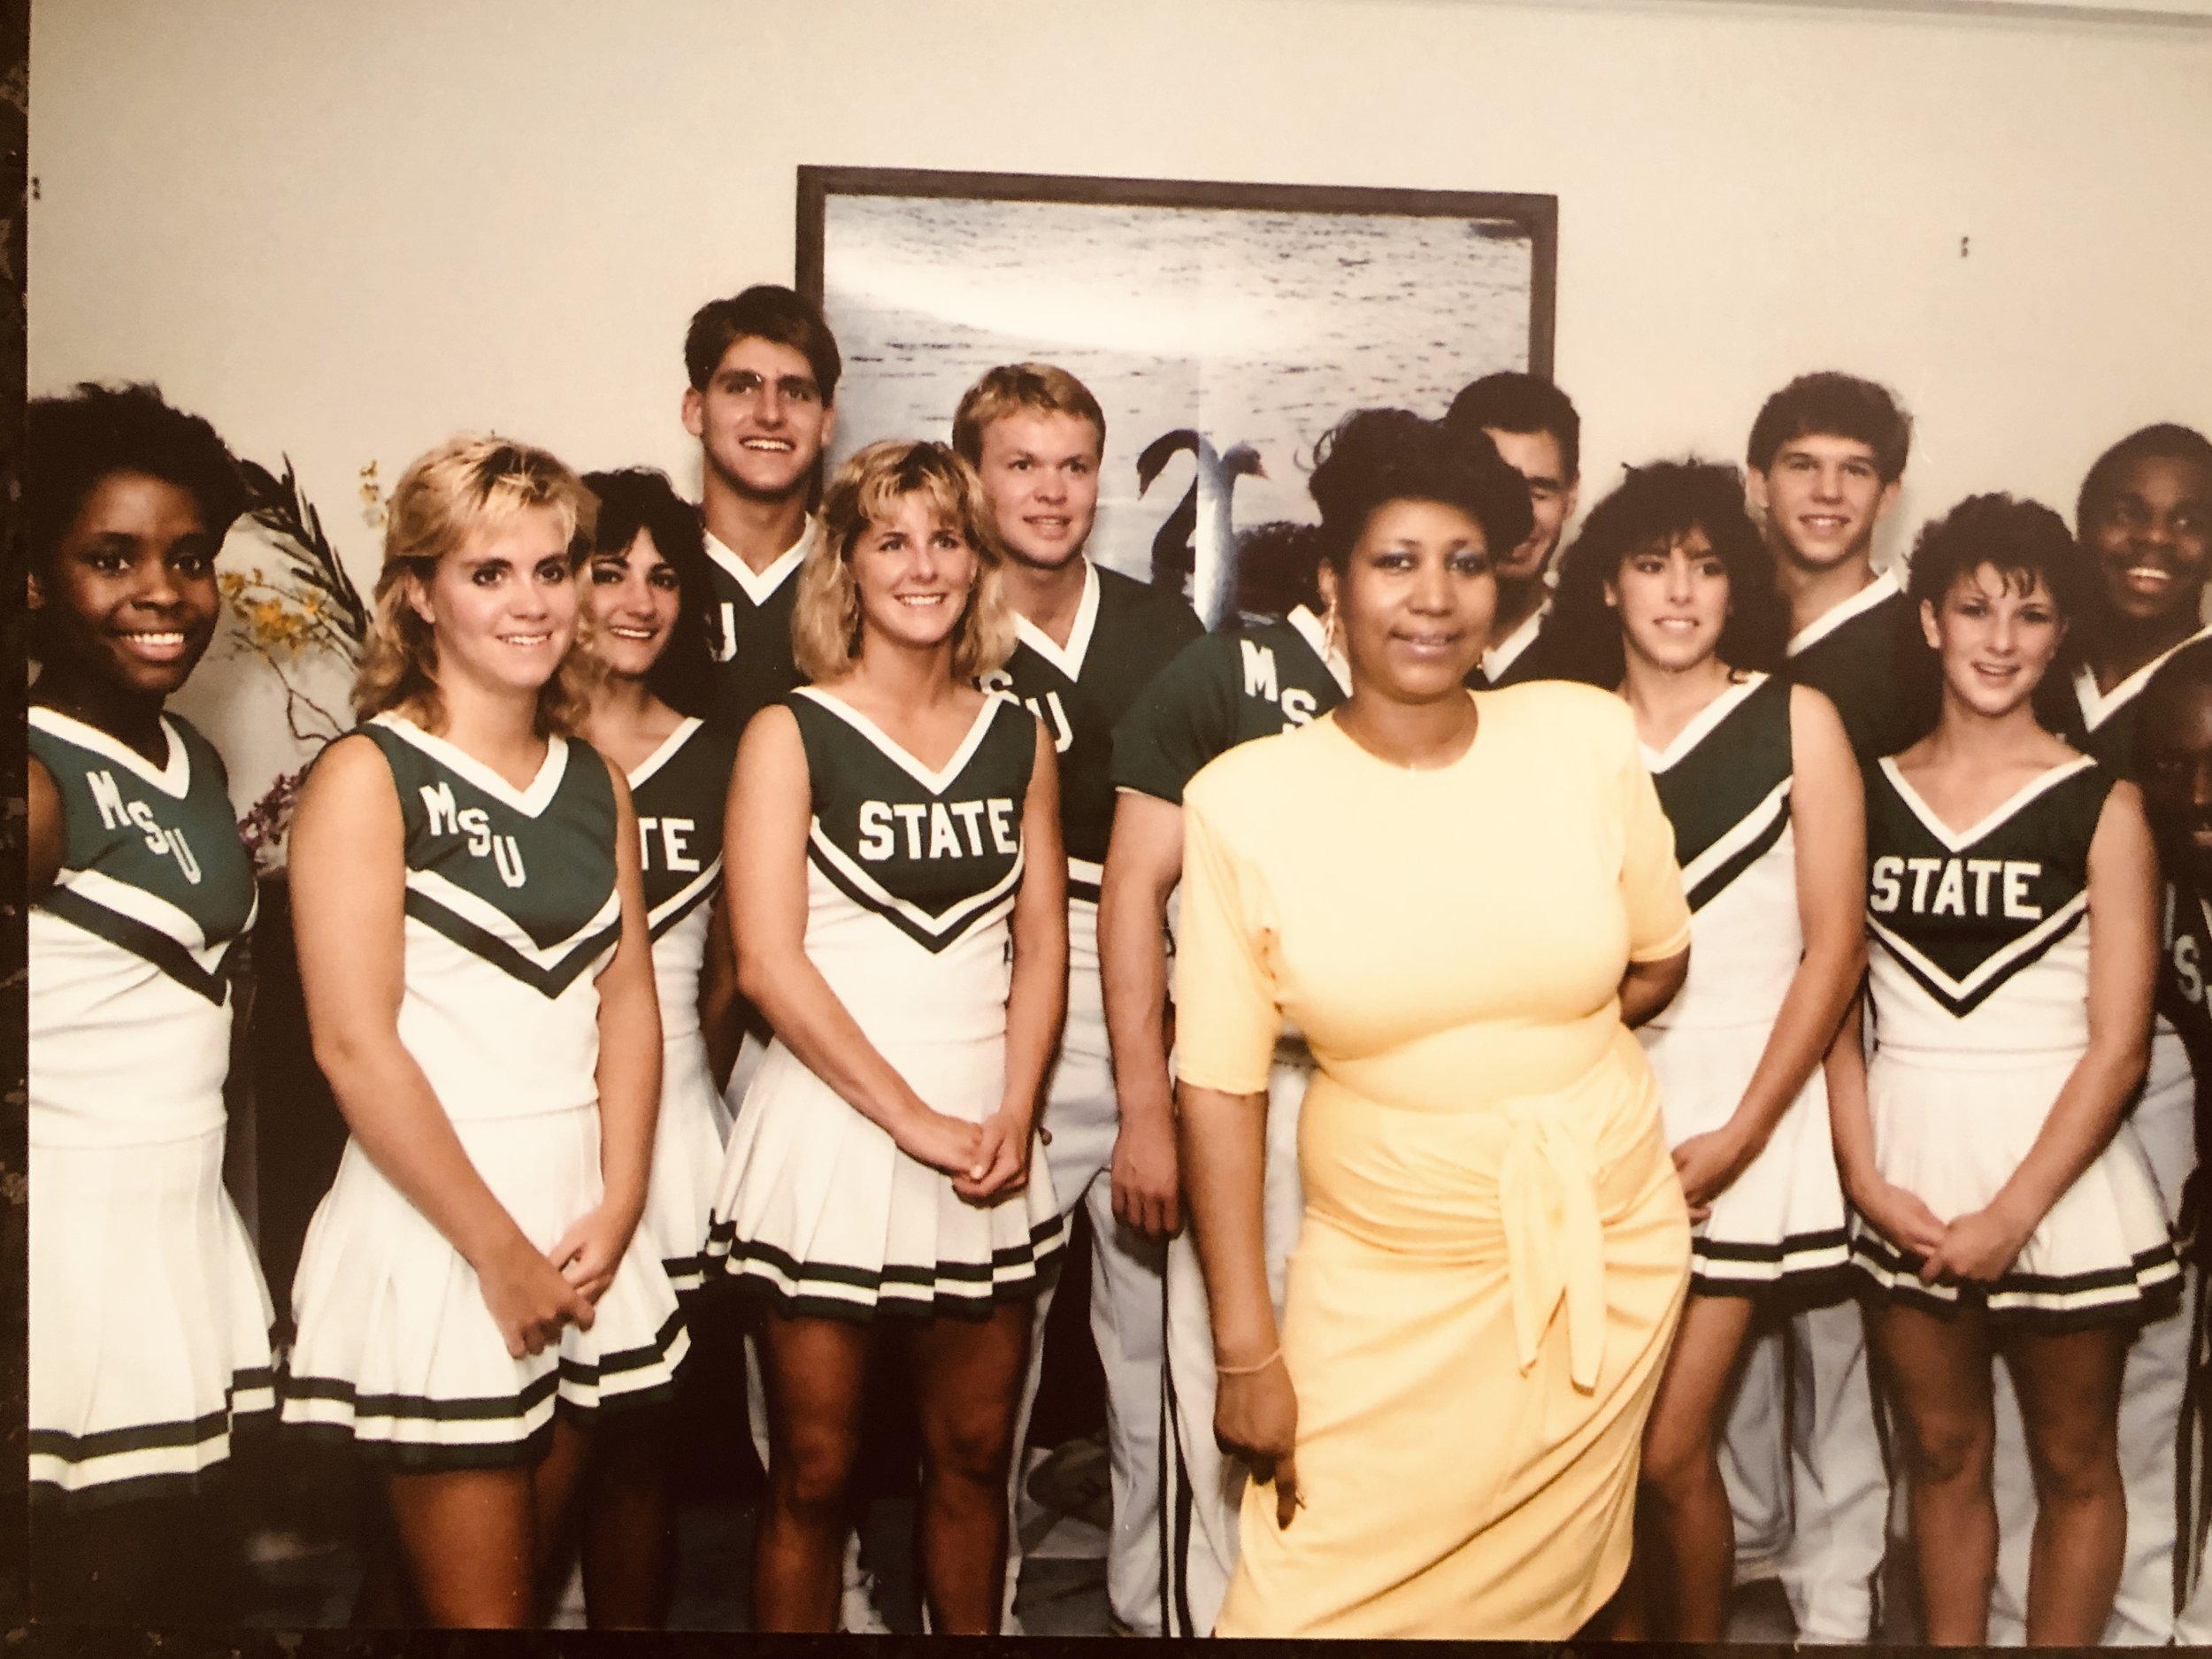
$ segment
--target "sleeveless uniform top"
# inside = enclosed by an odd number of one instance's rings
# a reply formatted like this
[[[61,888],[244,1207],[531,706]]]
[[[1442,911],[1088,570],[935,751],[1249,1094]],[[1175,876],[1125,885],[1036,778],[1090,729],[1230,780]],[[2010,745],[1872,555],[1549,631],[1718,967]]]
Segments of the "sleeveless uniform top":
[[[1685,727],[1664,751],[1642,749],[1663,807],[1673,828],[1685,893],[1693,911],[1693,945],[1688,978],[1679,994],[1647,1023],[1655,1028],[1727,1028],[1772,1024],[1803,953],[1791,810],[1793,764],[1789,680],[1754,673],[1725,690]]]
[[[1020,819],[1035,758],[1036,726],[1025,710],[1008,698],[988,696],[963,743],[940,772],[926,768],[856,709],[810,686],[784,699],[796,719],[809,768],[810,797],[805,953],[873,1041],[966,1042],[1003,1040],[1010,977],[1010,919],[1025,867]]]
[[[690,1037],[699,1030],[698,993],[712,898],[722,884],[724,810],[736,749],[733,733],[707,728],[699,718],[688,718],[628,777],[641,841],[642,885],[653,945],[652,958],[664,1041]]]
[[[219,1129],[226,1120],[222,1090],[229,1063],[231,952],[255,917],[257,895],[252,863],[238,835],[222,764],[213,746],[178,717],[163,715],[168,759],[158,768],[105,732],[44,706],[28,710],[28,751],[50,773],[60,799],[65,843],[54,886],[31,905],[28,918],[28,1141],[48,1147],[125,1147],[183,1140]]]
[[[708,628],[713,670],[714,700],[710,717],[716,729],[734,742],[755,713],[785,695],[800,683],[790,636],[796,590],[795,576],[815,527],[810,516],[795,544],[758,574],[710,532],[704,534],[709,588]]]
[[[1084,593],[1067,643],[1063,648],[1024,618],[1016,617],[1018,644],[1004,668],[983,678],[985,689],[1008,693],[1023,702],[1052,736],[1058,758],[1061,826],[1068,870],[1071,971],[1096,973],[1095,910],[1114,808],[1113,757],[1115,727],[1158,672],[1204,630],[1194,613],[1176,595],[1087,562]]]
[[[2139,698],[2158,670],[2174,657],[2212,638],[2212,628],[2203,628],[2157,656],[2107,692],[2100,689],[2093,669],[2082,664],[2065,682],[2047,679],[2057,695],[2039,701],[2039,711],[2053,731],[2102,764],[2117,777],[2133,776],[2133,739],[2139,711]]]
[[[1241,742],[1293,729],[1339,706],[1348,693],[1348,670],[1329,662],[1325,631],[1310,610],[1301,604],[1284,618],[1233,633],[1207,634],[1190,642],[1157,674],[1115,728],[1111,741],[1113,785],[1179,805],[1187,780],[1213,758]]]
[[[509,1118],[595,1105],[598,1043],[596,975],[617,946],[621,921],[615,857],[616,804],[606,763],[587,744],[553,737],[535,780],[520,790],[452,744],[388,710],[357,728],[380,749],[391,770],[402,808],[407,869],[404,990],[397,1032],[454,1121]]]
[[[1979,1064],[1998,1056],[2037,1059],[2082,1049],[2087,1042],[2087,854],[2113,776],[2085,755],[2040,774],[1966,833],[1953,832],[1923,803],[1891,758],[1868,773],[1867,814],[1870,987],[1879,1045],[1930,1055],[1968,1056]]]
[[[1791,679],[1824,693],[1836,707],[1862,770],[1870,772],[1876,759],[1907,748],[1933,729],[1941,704],[1941,671],[1936,654],[1926,647],[1915,605],[1902,589],[1894,571],[1886,569],[1865,588],[1818,618],[1788,641],[1786,671]]]

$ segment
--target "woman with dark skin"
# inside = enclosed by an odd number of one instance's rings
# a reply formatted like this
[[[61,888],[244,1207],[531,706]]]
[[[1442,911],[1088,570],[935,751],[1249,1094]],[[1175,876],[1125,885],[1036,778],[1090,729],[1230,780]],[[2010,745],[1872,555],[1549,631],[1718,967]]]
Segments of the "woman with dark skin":
[[[163,709],[208,648],[221,608],[213,560],[246,495],[234,464],[207,423],[170,409],[151,387],[88,387],[29,406],[23,503],[33,657],[27,785],[29,1000],[29,1409],[34,1608],[43,1617],[157,1624],[232,1617],[225,1597],[236,1538],[226,1491],[234,1430],[273,1408],[269,1298],[221,1178],[231,1021],[229,954],[254,913],[255,875],[233,820],[219,757],[193,728]]]
[[[1556,681],[1471,695],[1462,683],[1483,650],[1496,599],[1490,549],[1517,545],[1529,528],[1527,488],[1486,442],[1394,410],[1351,415],[1325,442],[1313,474],[1353,688],[1333,714],[1228,750],[1184,792],[1185,856],[1177,966],[1179,1108],[1187,1200],[1205,1279],[1218,1379],[1216,1432],[1253,1471],[1240,1514],[1241,1554],[1215,1633],[1568,1638],[1598,1611],[1626,1569],[1637,1444],[1686,1279],[1689,1228],[1647,1066],[1630,1029],[1668,1002],[1687,971],[1689,925],[1666,824],[1618,699]],[[1305,1219],[1277,1322],[1260,1225],[1268,1070],[1285,1020],[1306,1034],[1317,1068],[1300,1118]]]

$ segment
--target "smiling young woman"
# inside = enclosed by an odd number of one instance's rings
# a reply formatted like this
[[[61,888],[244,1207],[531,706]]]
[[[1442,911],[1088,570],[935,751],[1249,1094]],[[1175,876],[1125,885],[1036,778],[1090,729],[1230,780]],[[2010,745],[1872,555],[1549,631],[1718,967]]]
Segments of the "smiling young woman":
[[[2032,694],[2057,664],[2085,583],[2063,522],[2039,504],[1987,495],[1968,499],[1922,533],[1909,587],[1942,674],[1942,709],[1934,732],[1869,772],[1867,809],[1872,1060],[1863,1063],[1855,1017],[1832,1054],[1829,1077],[1837,1160],[1853,1208],[1853,1258],[1878,1289],[1869,1328],[1884,1358],[1900,1422],[1927,1640],[1947,1644],[1985,1640],[1997,1546],[1991,1362],[2001,1354],[2015,1378],[2038,1494],[2025,1618],[2029,1643],[2093,1646],[2101,1640],[2122,1567],[2125,1518],[2116,1435],[2123,1361],[2138,1324],[2177,1291],[2179,1271],[2155,1187],[2132,1139],[2114,1133],[2146,1066],[2156,947],[2155,860],[2137,790],[2039,725]]]
[[[688,1339],[657,1251],[631,1247],[647,1194],[662,1048],[633,809],[622,778],[574,733],[595,676],[575,578],[590,549],[594,502],[570,470],[543,450],[492,437],[461,437],[411,465],[392,497],[369,648],[355,695],[363,726],[326,749],[308,778],[293,834],[291,872],[301,977],[316,1053],[352,1133],[337,1176],[311,1226],[293,1290],[299,1332],[285,1389],[286,1420],[349,1440],[381,1472],[421,1606],[435,1624],[515,1627],[533,1621],[540,1571],[583,1462],[586,1428],[603,1414],[666,1400]]]
[[[1690,931],[1667,827],[1621,702],[1596,689],[1548,681],[1472,695],[1462,684],[1484,649],[1496,598],[1489,550],[1519,545],[1531,527],[1528,489],[1486,440],[1391,410],[1350,415],[1325,442],[1312,474],[1350,667],[1351,696],[1329,717],[1232,749],[1189,781],[1177,970],[1179,1099],[1187,1194],[1210,1302],[1218,1379],[1216,1432],[1254,1471],[1241,1509],[1241,1552],[1217,1634],[1568,1638],[1600,1609],[1626,1568],[1635,1451],[1687,1274],[1689,1230],[1647,1064],[1631,1032],[1681,984]],[[1307,1212],[1277,1321],[1260,1221],[1269,1067],[1286,1020],[1307,1035],[1317,1068],[1300,1118]]]
[[[232,1017],[229,958],[255,914],[254,872],[234,822],[220,757],[195,729],[164,710],[211,641],[220,606],[213,560],[247,494],[234,461],[207,423],[169,408],[151,387],[87,387],[28,406],[23,503],[35,682],[28,720],[28,1417],[33,1607],[42,1617],[155,1625],[232,1617],[223,1593],[237,1535],[222,1502],[234,1431],[273,1409],[270,1302],[222,1177]]]

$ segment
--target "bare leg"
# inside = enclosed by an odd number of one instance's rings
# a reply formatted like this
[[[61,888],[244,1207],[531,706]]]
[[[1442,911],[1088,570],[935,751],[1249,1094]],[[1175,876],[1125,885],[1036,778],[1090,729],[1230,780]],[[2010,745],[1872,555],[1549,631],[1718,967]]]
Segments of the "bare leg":
[[[1734,1562],[1733,1520],[1717,1458],[1728,1385],[1744,1349],[1755,1304],[1746,1296],[1694,1294],[1688,1296],[1643,1435],[1637,1537],[1642,1571],[1633,1576],[1647,1601],[1651,1635],[1661,1640],[1715,1642],[1724,1640]]]
[[[1005,1496],[1017,1409],[1025,1376],[1033,1304],[1025,1298],[999,1303],[981,1323],[951,1318],[932,1319],[917,1331],[914,1346],[924,1447],[924,1479],[917,1522],[918,1554],[934,1633],[941,1635],[996,1634],[1001,1622],[1008,1524]]]
[[[768,1491],[762,1508],[756,1546],[753,1620],[756,1631],[832,1632],[837,1629],[844,1537],[849,1525],[849,1494],[857,1455],[871,1333],[867,1327],[827,1319],[770,1314],[762,1322],[761,1333],[770,1443]]]
[[[674,1524],[671,1475],[675,1454],[673,1408],[657,1406],[619,1416],[596,1430],[580,1529],[582,1570],[588,1623],[592,1629],[659,1629],[665,1624],[673,1582]]]
[[[2060,1334],[2013,1333],[2001,1340],[2020,1401],[2038,1505],[2030,1563],[2025,1639],[2030,1645],[2096,1646],[2101,1642],[2123,1571],[2127,1516],[2118,1448],[2118,1417],[2122,1375],[2131,1330],[2124,1326],[2101,1326]]]
[[[423,1615],[434,1627],[524,1629],[532,1619],[534,1560],[533,1469],[520,1468],[390,1475],[386,1482],[393,1516]]]
[[[1985,1318],[1978,1308],[1943,1315],[1887,1299],[1876,1304],[1870,1324],[1893,1386],[1909,1483],[1909,1510],[1922,1599],[1924,1640],[1936,1645],[1981,1645],[1985,1642],[1997,1542],[1992,1469],[1994,1424],[1990,1347]]]

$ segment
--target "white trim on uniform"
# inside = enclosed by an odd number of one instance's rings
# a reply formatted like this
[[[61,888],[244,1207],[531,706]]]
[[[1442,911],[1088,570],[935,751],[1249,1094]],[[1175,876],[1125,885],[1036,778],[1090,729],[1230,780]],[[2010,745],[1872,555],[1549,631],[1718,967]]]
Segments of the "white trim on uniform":
[[[1881,920],[1869,916],[1870,931],[1896,955],[1931,981],[1941,987],[1951,1000],[1962,1002],[2022,957],[2043,947],[2050,939],[2069,930],[2086,909],[2088,901],[2085,890],[2076,895],[2030,931],[1986,957],[1962,979],[1955,979]]]
[[[993,921],[1011,909],[1025,862],[1025,851],[1018,851],[1007,874],[989,888],[959,902],[941,916],[931,913],[886,889],[831,840],[817,818],[812,820],[810,834],[810,846],[878,910],[902,916],[920,931],[940,940],[951,936],[956,930]]]
[[[1764,672],[1754,672],[1743,680],[1727,687],[1686,723],[1663,749],[1655,750],[1640,740],[1639,747],[1647,771],[1655,774],[1666,771],[1693,751],[1714,728],[1769,678]]]
[[[526,817],[538,818],[555,796],[568,765],[568,740],[557,734],[549,738],[546,754],[530,784],[519,791],[493,769],[449,741],[428,732],[388,710],[373,717],[372,722],[392,731],[478,788]]]
[[[1347,695],[1351,692],[1348,661],[1342,652],[1333,648],[1326,629],[1308,606],[1301,603],[1288,611],[1284,620],[1306,641]]]
[[[1499,675],[1508,671],[1535,641],[1551,607],[1551,596],[1548,594],[1536,610],[1508,638],[1484,650],[1479,667],[1486,679],[1494,681]]]
[[[187,951],[204,972],[214,972],[232,941],[227,940],[210,945],[201,926],[188,912],[150,891],[118,880],[96,869],[61,871],[54,885],[69,889],[100,908],[152,928]],[[250,926],[251,912],[245,926]]]
[[[1095,624],[1099,606],[1100,581],[1096,568],[1087,557],[1083,557],[1085,573],[1084,588],[1066,646],[1063,648],[1018,611],[1014,618],[1018,641],[1029,646],[1071,682],[1079,680]]]
[[[1903,590],[1893,567],[1877,573],[1866,586],[1819,617],[1787,641],[1786,656],[1795,657],[1856,617],[1870,610],[1893,594],[1901,594]]]
[[[933,795],[942,795],[960,776],[984,739],[996,714],[998,703],[1013,701],[999,693],[985,693],[985,701],[959,746],[943,767],[933,772],[864,713],[815,686],[797,687],[795,695],[803,695],[835,714]]]
[[[736,583],[757,609],[764,604],[799,567],[815,529],[815,518],[810,514],[803,519],[797,540],[764,570],[756,573],[741,557],[718,538],[711,531],[703,531],[703,546],[708,557]]]
[[[1953,853],[1962,852],[2059,783],[2097,763],[2085,754],[2040,772],[1966,831],[1953,831],[1909,785],[1893,757],[1883,757],[1878,762],[1900,795],[1921,823]]]
[[[648,930],[657,928],[664,918],[676,913],[695,901],[703,890],[719,879],[723,871],[723,857],[719,854],[681,889],[648,910]]]
[[[663,767],[703,724],[697,717],[685,717],[668,738],[634,769],[626,773],[626,780],[634,792]]]
[[[2179,651],[2212,636],[2212,626],[2204,626],[2136,670],[2108,692],[2100,691],[2093,671],[2086,664],[2076,668],[2073,687],[2086,731],[2094,733],[2104,722],[2139,695],[2157,670]]]
[[[612,890],[590,920],[559,940],[540,947],[525,929],[495,905],[453,882],[434,870],[409,870],[405,887],[460,919],[485,932],[538,969],[549,970],[557,965],[576,946],[617,920],[620,912],[620,893]]]
[[[165,713],[159,720],[169,747],[165,765],[157,768],[142,756],[105,731],[48,707],[34,703],[29,710],[29,724],[68,742],[98,754],[123,766],[143,781],[173,798],[181,800],[188,794],[191,780],[189,754],[175,722]]]
[[[1789,812],[1792,780],[1786,777],[1774,787],[1767,796],[1681,870],[1681,885],[1686,892],[1694,892],[1707,877],[1765,833],[1778,819]]]

